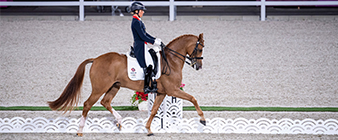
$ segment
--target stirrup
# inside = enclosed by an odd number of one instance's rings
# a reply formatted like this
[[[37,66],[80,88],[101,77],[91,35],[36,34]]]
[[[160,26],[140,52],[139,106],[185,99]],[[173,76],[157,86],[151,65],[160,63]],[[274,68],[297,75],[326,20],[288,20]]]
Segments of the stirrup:
[[[148,92],[157,93],[157,89],[158,91],[157,87],[157,83],[156,79],[152,80],[154,79],[150,79],[151,87],[147,86],[145,87],[144,92],[146,94],[150,93]]]
[[[157,84],[156,80],[154,81],[151,80],[151,86],[152,87],[148,86],[144,88],[144,92],[145,94],[152,93],[157,93],[158,88],[157,90]]]
[[[157,93],[158,88],[157,90],[157,88],[150,89],[150,87],[148,87],[144,89],[144,93],[146,94],[151,93]]]

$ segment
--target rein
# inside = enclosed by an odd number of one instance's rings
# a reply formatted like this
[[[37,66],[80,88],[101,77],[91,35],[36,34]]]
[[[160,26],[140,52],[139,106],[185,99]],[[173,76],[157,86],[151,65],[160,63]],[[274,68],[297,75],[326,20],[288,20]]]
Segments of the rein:
[[[165,65],[162,70],[162,74],[170,75],[171,71],[170,67],[169,66],[167,59],[164,53],[164,49],[168,49],[170,52],[172,54],[178,58],[183,61],[187,64],[191,66],[193,66],[197,63],[193,61],[199,59],[203,59],[203,57],[196,57],[194,56],[197,52],[199,49],[198,50],[198,45],[201,45],[203,47],[205,46],[202,44],[198,41],[197,40],[194,50],[191,55],[188,56],[184,55],[181,54],[167,47],[162,43],[161,42],[162,58],[165,62],[166,63],[166,67]],[[187,59],[191,61],[191,63],[190,63],[184,59]],[[169,70],[169,74],[167,74],[168,68]],[[193,57],[190,57],[191,56]],[[182,57],[184,58],[181,58]]]

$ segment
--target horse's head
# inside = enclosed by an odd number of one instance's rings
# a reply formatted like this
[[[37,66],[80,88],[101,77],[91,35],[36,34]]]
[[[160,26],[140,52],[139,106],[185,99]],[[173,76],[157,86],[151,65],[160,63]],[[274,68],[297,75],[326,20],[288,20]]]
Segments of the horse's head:
[[[179,37],[176,38],[167,45],[169,47],[165,47],[163,43],[162,48],[168,49],[167,54],[163,56],[165,62],[169,65],[166,59],[166,56],[172,57],[173,61],[173,58],[177,58],[188,64],[197,70],[201,69],[202,67],[202,58],[203,60],[202,54],[204,46],[203,32],[198,37],[194,35],[183,35]],[[191,62],[186,61],[188,58]]]
[[[202,61],[203,57],[202,56],[204,45],[203,33],[202,32],[199,36],[197,41],[195,41],[197,42],[191,45],[193,46],[189,46],[190,49],[188,50],[188,54],[190,58],[191,62],[191,66],[197,70],[202,69]]]

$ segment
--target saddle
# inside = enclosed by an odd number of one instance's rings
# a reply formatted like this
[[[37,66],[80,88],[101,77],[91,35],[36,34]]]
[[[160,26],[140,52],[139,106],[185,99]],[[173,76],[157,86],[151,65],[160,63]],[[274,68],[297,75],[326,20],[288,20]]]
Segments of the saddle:
[[[132,80],[142,80],[146,79],[143,77],[145,76],[143,70],[138,63],[138,62],[136,59],[134,52],[134,49],[131,45],[131,49],[130,52],[126,53],[127,59],[128,77]],[[149,71],[151,71],[151,79],[153,80],[157,79],[161,76],[161,72],[159,67],[160,65],[160,53],[158,52],[156,52],[152,49],[148,49],[146,46],[146,51],[147,49],[149,53],[146,53],[145,58],[148,72]]]

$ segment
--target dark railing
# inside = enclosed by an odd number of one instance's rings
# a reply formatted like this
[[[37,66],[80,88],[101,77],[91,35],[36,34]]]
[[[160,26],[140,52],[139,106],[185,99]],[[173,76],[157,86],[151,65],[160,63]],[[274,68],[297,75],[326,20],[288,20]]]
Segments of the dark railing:
[[[260,21],[265,21],[266,13],[266,6],[293,6],[328,5],[338,5],[338,1],[268,1],[264,0],[258,1],[180,1],[171,0],[167,1],[143,1],[144,6],[162,6],[166,7],[169,6],[169,20],[174,21],[176,17],[176,7],[179,6],[261,6],[260,13]],[[79,21],[85,21],[84,12],[84,6],[128,6],[133,2],[129,1],[88,1],[80,0],[78,1],[48,1],[50,2],[36,1],[7,2],[1,1],[0,6],[79,6]]]

